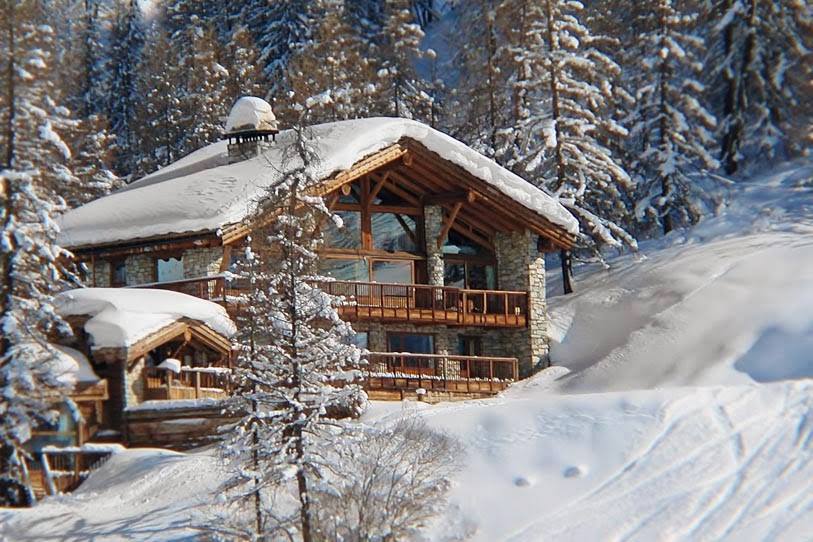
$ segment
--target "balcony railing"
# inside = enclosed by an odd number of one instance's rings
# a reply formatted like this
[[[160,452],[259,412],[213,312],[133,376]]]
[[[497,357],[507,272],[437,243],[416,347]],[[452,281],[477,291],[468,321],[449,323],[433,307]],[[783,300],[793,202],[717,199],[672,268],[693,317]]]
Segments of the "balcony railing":
[[[232,391],[232,373],[231,369],[218,367],[207,368],[181,367],[180,373],[175,373],[170,370],[154,367],[149,367],[144,369],[145,390],[146,400],[172,400],[210,398],[218,399],[227,397]]]
[[[343,318],[350,321],[368,320],[430,324],[487,326],[492,327],[525,327],[528,320],[528,292],[516,291],[463,289],[451,287],[416,284],[396,284],[348,281],[323,281],[318,283],[319,287],[329,294],[343,297],[344,301],[339,310]],[[179,292],[223,304],[233,316],[237,311],[236,295],[242,291],[230,283],[221,275],[200,278],[138,285],[137,288],[155,288]]]
[[[518,362],[517,358],[432,354],[371,352],[368,356],[368,364],[365,370],[365,386],[369,389],[399,390],[412,389],[437,390],[459,392],[496,393],[506,388],[510,383],[518,380]]]
[[[451,325],[476,325],[500,327],[522,327],[527,324],[528,292],[489,290],[474,290],[416,284],[395,284],[340,281],[326,281],[318,284],[327,293],[343,297],[345,301],[340,310],[341,315],[350,321],[359,320],[402,321],[417,323],[433,323]]]
[[[178,292],[225,305],[228,300],[228,294],[226,278],[222,275],[211,276],[179,280],[162,282],[156,282],[129,286],[132,288],[148,288],[165,290]]]

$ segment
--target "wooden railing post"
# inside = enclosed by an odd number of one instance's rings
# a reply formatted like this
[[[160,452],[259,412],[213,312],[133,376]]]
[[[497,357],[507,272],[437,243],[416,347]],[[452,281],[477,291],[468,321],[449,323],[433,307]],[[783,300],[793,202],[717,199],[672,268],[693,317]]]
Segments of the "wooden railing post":
[[[194,384],[195,390],[195,397],[196,399],[200,398],[200,372],[195,371],[197,372],[193,373],[195,374]]]

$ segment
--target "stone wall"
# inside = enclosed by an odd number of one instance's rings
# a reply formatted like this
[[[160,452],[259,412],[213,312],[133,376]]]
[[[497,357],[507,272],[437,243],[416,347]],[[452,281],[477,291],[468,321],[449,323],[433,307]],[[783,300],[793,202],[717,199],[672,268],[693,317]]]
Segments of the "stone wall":
[[[223,255],[223,247],[214,247],[210,248],[199,248],[189,249],[183,252],[183,257],[184,278],[197,278],[219,273]],[[156,271],[155,254],[149,253],[128,256],[124,262],[127,268],[127,286],[145,284],[155,282],[156,278]],[[110,262],[105,260],[97,260],[95,264],[95,287],[109,287],[111,275]]]
[[[219,273],[223,256],[223,247],[213,247],[211,248],[199,248],[187,250],[183,253],[184,278],[195,278],[217,274]]]
[[[111,266],[110,262],[103,260],[97,260],[95,263],[95,268],[94,273],[90,278],[91,282],[95,280],[95,287],[110,287],[111,271]]]
[[[145,357],[141,357],[129,367],[125,367],[123,383],[124,387],[124,408],[137,405],[144,401],[145,393],[143,373],[146,364]],[[121,364],[126,365],[126,361]]]
[[[441,206],[435,205],[429,205],[424,207],[424,214],[425,248],[427,256],[427,266],[428,284],[438,286],[444,286],[444,263],[442,249],[437,246],[437,239],[441,232],[443,227],[443,210]]]
[[[147,254],[130,255],[126,258],[127,280],[127,285],[137,285],[150,283],[156,281],[155,270],[155,265],[154,256]]]
[[[544,255],[537,250],[537,236],[527,232],[497,233],[495,243],[498,261],[498,278],[501,290],[529,291],[528,324],[527,328],[506,330],[501,333],[498,340],[502,343],[501,349],[508,355],[516,357],[520,360],[520,376],[526,377],[536,370],[546,367],[549,363],[548,320],[546,304]]]

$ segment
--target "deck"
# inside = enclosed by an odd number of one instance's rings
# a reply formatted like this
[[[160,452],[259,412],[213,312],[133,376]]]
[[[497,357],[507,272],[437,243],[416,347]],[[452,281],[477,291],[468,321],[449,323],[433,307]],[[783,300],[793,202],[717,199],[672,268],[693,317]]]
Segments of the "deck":
[[[410,323],[422,325],[472,326],[519,328],[527,326],[528,304],[528,293],[519,291],[477,290],[417,284],[395,284],[343,281],[325,281],[319,283],[320,288],[330,294],[342,297],[343,302],[339,309],[340,316],[347,321],[374,321],[394,323]],[[164,289],[184,293],[223,304],[233,316],[238,308],[235,300],[242,290],[230,288],[223,276],[212,276],[200,278],[140,285],[134,287]]]

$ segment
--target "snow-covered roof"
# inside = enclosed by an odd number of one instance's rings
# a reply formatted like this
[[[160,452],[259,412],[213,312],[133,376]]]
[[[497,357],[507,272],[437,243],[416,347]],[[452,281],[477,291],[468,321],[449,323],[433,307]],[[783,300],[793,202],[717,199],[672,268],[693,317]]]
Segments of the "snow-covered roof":
[[[238,99],[232,108],[228,117],[225,128],[227,133],[232,132],[264,130],[276,130],[278,125],[277,121],[270,104],[261,98],[246,96]]]
[[[56,357],[55,370],[58,380],[66,384],[71,385],[78,383],[98,382],[100,379],[94,371],[90,362],[84,354],[76,349],[60,345],[53,345],[58,354]]]
[[[128,347],[182,318],[199,321],[223,336],[231,337],[237,330],[223,307],[215,303],[181,293],[162,290],[115,288],[87,288],[72,290],[58,294],[55,299],[56,310],[62,316],[90,316],[83,328],[91,338],[93,349]]]
[[[217,142],[199,150],[109,196],[94,201],[67,213],[61,220],[62,232],[59,241],[63,246],[78,247],[169,235],[213,232],[227,225],[240,222],[249,215],[253,205],[281,175],[282,151],[292,142],[293,132],[287,129],[277,136],[277,142],[260,155],[243,161],[229,164],[226,141]],[[418,122],[399,118],[369,118],[323,124],[312,127],[320,159],[313,172],[317,178],[326,179],[335,174],[349,169],[360,160],[407,138],[415,141],[460,167],[571,234],[578,233],[578,222],[556,199],[457,140]],[[289,160],[288,169],[297,166],[294,160]]]

